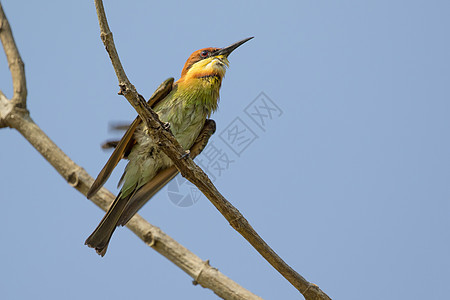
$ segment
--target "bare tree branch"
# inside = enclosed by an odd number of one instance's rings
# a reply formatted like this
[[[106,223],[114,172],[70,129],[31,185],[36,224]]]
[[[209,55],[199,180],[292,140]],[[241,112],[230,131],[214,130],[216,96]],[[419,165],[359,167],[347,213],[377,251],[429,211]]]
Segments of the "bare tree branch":
[[[164,130],[162,124],[157,115],[147,104],[144,98],[138,94],[135,87],[129,82],[118,56],[114,43],[112,34],[109,27],[103,5],[102,0],[95,0],[95,3],[101,32],[100,36],[110,57],[113,66],[117,76],[122,93],[135,109],[149,129],[149,134],[159,145],[163,151],[173,162],[184,177],[197,186],[200,190],[211,202],[228,221],[233,228],[237,231],[282,275],[298,290],[304,295],[306,299],[330,299],[326,294],[322,292],[318,286],[309,282],[283,261],[268,245],[257,233],[239,211],[221,195],[201,168],[196,165],[191,158],[184,159],[184,150],[169,131]]]
[[[26,109],[26,99],[27,95],[26,80],[24,68],[24,64],[21,58],[17,47],[15,43],[9,23],[0,4],[0,37],[7,59],[13,83],[13,96],[11,100],[8,100],[4,94],[0,90],[0,128],[8,126],[5,120],[10,117],[10,115],[14,108],[23,115],[27,115],[29,113]]]
[[[0,4],[0,38],[5,52],[12,77],[13,85],[13,96],[11,100],[13,104],[24,108],[27,95],[26,80],[24,66],[24,64],[21,58],[13,37],[9,23],[6,18],[2,7]]]
[[[14,95],[12,100],[8,100],[0,90],[0,126],[14,128],[20,132],[30,143],[56,170],[69,184],[85,195],[94,180],[84,169],[73,162],[31,119],[26,108],[26,84],[23,64],[13,38],[10,27],[0,2],[0,36],[9,64],[13,79]],[[140,239],[179,267],[194,279],[194,284],[199,284],[203,287],[210,289],[220,297],[227,299],[250,299],[255,300],[262,299],[242,287],[209,265],[209,261],[204,261],[167,235],[157,227],[152,225],[137,214],[128,222],[127,227],[135,233]],[[113,194],[103,187],[91,200],[103,210],[107,210],[115,198]]]

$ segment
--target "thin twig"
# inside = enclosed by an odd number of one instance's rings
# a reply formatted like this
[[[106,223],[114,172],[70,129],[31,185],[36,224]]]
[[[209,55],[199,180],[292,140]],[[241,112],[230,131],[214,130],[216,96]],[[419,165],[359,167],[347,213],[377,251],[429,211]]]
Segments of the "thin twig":
[[[179,159],[183,156],[184,150],[170,132],[161,129],[162,124],[157,115],[147,104],[145,100],[138,94],[135,87],[129,82],[118,56],[114,43],[112,34],[109,28],[103,5],[102,0],[95,0],[95,3],[100,27],[102,40],[109,55],[117,76],[122,93],[138,113],[147,126],[154,130],[149,130],[149,133],[154,140],[158,141],[160,146],[163,151],[173,162],[183,176],[199,188],[199,189],[211,202],[229,222],[231,226],[243,236],[258,252],[298,290],[304,295],[306,299],[330,299],[326,294],[322,292],[318,286],[309,282],[294,270],[281,259],[256,232],[238,210],[220,194],[208,177],[190,158],[186,159]]]
[[[18,106],[24,108],[27,95],[26,79],[25,75],[24,64],[22,60],[17,47],[15,43],[9,23],[0,4],[0,37],[7,59],[12,78],[13,86],[13,96],[11,100],[14,106]]]
[[[23,69],[10,68],[13,78],[14,87],[19,87],[15,93],[17,105],[12,105],[14,101],[8,100],[0,90],[0,126],[4,125],[18,130],[30,143],[56,170],[69,184],[85,195],[92,184],[94,180],[84,169],[73,162],[30,118],[26,109],[26,98],[25,75]],[[247,299],[258,300],[262,299],[248,291],[227,277],[194,254],[156,227],[152,225],[137,214],[128,222],[127,227],[135,233],[141,240],[171,261],[193,278],[195,283],[212,290],[220,297],[227,299],[234,299],[238,300]],[[17,50],[9,25],[0,2],[0,35],[8,61],[22,61]],[[113,194],[103,187],[91,200],[103,210],[107,210],[115,198]]]

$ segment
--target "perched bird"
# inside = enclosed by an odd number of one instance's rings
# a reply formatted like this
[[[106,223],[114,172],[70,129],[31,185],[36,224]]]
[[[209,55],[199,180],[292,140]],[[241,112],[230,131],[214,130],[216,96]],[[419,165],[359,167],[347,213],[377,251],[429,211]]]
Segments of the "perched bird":
[[[191,150],[190,155],[195,156],[205,147],[208,140],[215,130],[215,122],[207,119],[217,108],[221,83],[229,64],[228,57],[232,51],[253,37],[239,41],[225,48],[205,48],[193,52],[184,65],[180,79],[173,84],[173,77],[165,81],[155,92],[149,100],[149,104],[158,115],[161,121],[166,123],[177,140],[185,150]],[[99,255],[104,256],[115,228],[120,225],[124,226],[139,209],[161,188],[177,174],[177,170],[170,159],[161,151],[147,133],[147,128],[138,116],[117,144],[115,150],[91,187],[88,193],[88,198],[92,197],[104,184],[119,161],[123,158],[128,158],[128,163],[118,185],[123,184],[121,190],[96,229],[86,240],[85,244],[95,249]]]

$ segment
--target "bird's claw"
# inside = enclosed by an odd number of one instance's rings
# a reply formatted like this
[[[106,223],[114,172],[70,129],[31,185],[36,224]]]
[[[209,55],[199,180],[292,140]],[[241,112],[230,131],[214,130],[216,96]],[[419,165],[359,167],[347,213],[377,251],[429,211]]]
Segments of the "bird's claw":
[[[164,122],[163,125],[162,125],[165,130],[169,130],[171,125],[169,122]]]
[[[185,153],[180,157],[183,159],[184,159],[188,158],[190,154],[190,150],[186,150]]]

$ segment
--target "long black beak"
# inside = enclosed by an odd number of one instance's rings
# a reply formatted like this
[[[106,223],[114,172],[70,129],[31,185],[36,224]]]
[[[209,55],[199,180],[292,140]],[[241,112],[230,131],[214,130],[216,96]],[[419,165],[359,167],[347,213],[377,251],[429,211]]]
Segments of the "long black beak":
[[[254,38],[252,37],[248,38],[247,38],[233,44],[229,46],[218,50],[212,53],[211,56],[214,56],[223,55],[226,57],[227,57],[237,48],[246,42]]]

